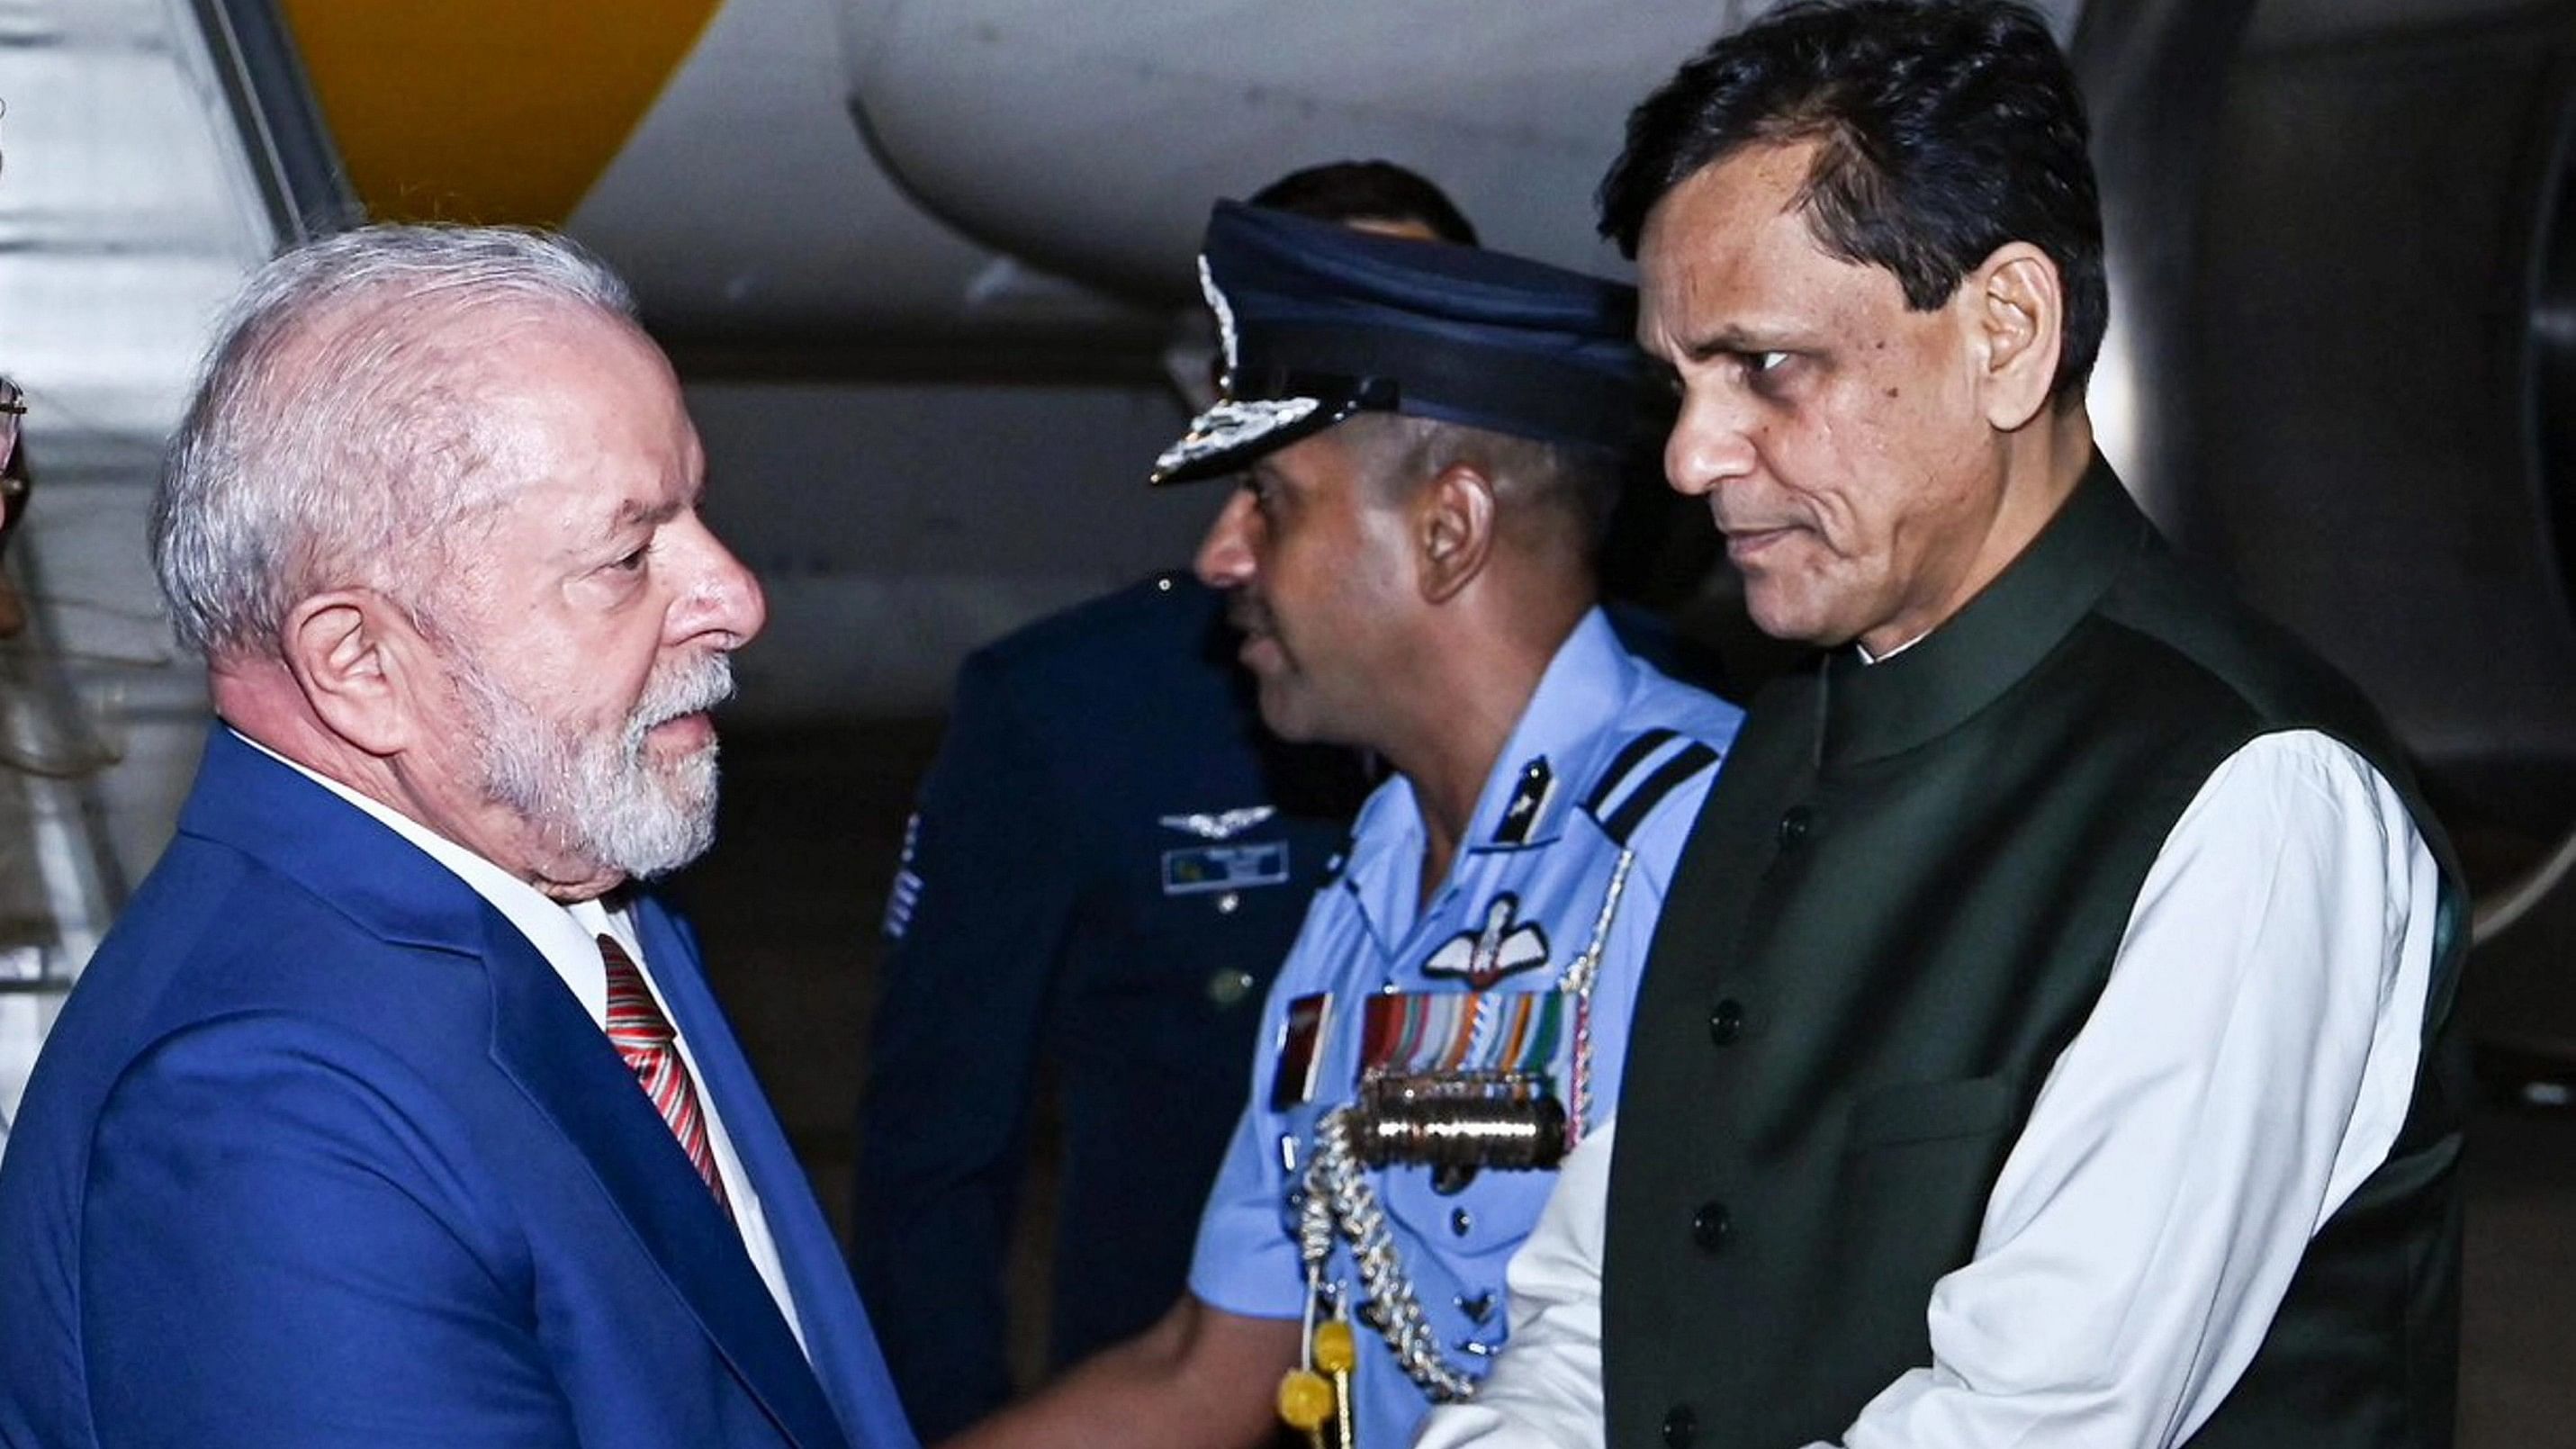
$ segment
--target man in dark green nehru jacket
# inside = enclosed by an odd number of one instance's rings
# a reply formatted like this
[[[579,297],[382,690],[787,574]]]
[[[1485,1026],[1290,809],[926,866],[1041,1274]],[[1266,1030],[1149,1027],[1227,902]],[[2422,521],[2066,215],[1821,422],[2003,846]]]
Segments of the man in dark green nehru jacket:
[[[1682,402],[1665,460],[1674,487],[1707,498],[1764,630],[1822,647],[1820,666],[1759,696],[1681,859],[1645,974],[1615,1132],[1588,1138],[1512,1270],[1512,1344],[1474,1401],[1434,1415],[1424,1445],[1909,1449],[2450,1445],[2456,1382],[2461,1054],[2451,1010],[2466,931],[2459,875],[2394,743],[2348,683],[2167,551],[2094,448],[2083,393],[2106,317],[2097,194],[2073,78],[2039,20],[2002,3],[1866,3],[1790,8],[1702,53],[1638,108],[1602,194],[1605,229],[1640,261],[1643,343],[1671,368]]]

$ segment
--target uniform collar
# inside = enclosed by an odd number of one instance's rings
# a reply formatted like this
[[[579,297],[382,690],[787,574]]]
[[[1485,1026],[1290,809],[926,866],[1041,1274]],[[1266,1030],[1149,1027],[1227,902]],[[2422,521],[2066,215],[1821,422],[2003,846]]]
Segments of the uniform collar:
[[[1540,848],[1555,841],[1578,802],[1583,751],[1631,688],[1637,668],[1599,607],[1588,610],[1557,650],[1487,776],[1457,858],[1495,851]],[[1390,949],[1414,920],[1425,831],[1412,782],[1398,774],[1377,788],[1354,823],[1354,842],[1344,880],[1372,930]]]
[[[1946,735],[2029,674],[2099,601],[2126,565],[2157,542],[2154,530],[2098,452],[2068,499],[2022,554],[1955,615],[1924,638],[1874,663],[1865,663],[1854,648],[1837,651],[1824,665],[1823,737],[1817,746],[1819,761],[1830,768],[1891,756]]]

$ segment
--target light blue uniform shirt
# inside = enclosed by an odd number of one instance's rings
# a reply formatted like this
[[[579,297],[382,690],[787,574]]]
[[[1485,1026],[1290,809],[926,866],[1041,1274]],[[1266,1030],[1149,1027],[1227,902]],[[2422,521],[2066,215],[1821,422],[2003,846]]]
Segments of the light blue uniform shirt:
[[[1296,1189],[1321,1115],[1351,1100],[1361,1063],[1364,999],[1381,992],[1452,992],[1472,989],[1449,965],[1468,953],[1453,943],[1513,939],[1488,993],[1548,992],[1590,941],[1623,846],[1634,854],[1591,995],[1591,1126],[1615,1105],[1632,1004],[1672,868],[1742,713],[1719,699],[1665,677],[1625,650],[1596,609],[1564,641],[1490,774],[1446,881],[1417,912],[1425,829],[1410,782],[1393,777],[1361,809],[1343,873],[1320,889],[1265,1007],[1247,1109],[1229,1147],[1199,1226],[1190,1289],[1211,1306],[1248,1317],[1297,1318],[1306,1310],[1305,1272],[1294,1238]],[[1449,1362],[1478,1377],[1505,1338],[1504,1266],[1535,1221],[1556,1177],[1553,1171],[1484,1169],[1459,1193],[1435,1192],[1429,1168],[1400,1166],[1369,1172],[1422,1305]],[[1326,1276],[1343,1284],[1361,1348],[1355,1392],[1359,1441],[1370,1449],[1408,1444],[1429,1403],[1373,1328],[1358,1319],[1359,1278],[1340,1238]],[[1292,1004],[1330,997],[1307,1101],[1273,1109]],[[1557,1097],[1571,1109],[1573,1033],[1569,1015],[1551,1065]]]

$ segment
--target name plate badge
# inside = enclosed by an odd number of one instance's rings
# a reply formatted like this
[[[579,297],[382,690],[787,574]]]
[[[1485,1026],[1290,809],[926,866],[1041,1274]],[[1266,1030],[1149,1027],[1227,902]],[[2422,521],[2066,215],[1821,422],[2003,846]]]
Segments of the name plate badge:
[[[1273,842],[1202,846],[1168,850],[1162,853],[1162,890],[1165,895],[1198,894],[1284,884],[1289,880],[1288,842]]]

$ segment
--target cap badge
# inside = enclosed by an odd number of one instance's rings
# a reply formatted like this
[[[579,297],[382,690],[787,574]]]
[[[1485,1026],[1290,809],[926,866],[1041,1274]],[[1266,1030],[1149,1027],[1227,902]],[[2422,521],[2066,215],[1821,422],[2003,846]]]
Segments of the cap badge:
[[[1198,258],[1198,273],[1203,294],[1217,325],[1223,365],[1219,386],[1220,393],[1230,393],[1239,365],[1239,334],[1230,303],[1215,281],[1205,254]]]

